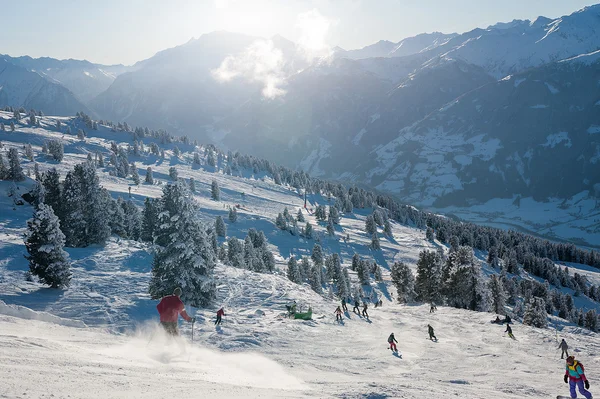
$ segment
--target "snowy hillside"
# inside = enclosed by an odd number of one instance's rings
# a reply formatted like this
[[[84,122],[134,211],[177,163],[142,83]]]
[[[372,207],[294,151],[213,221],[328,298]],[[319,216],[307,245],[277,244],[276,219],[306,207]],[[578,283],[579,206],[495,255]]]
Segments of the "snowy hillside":
[[[146,197],[159,198],[175,166],[178,177],[189,183],[194,178],[200,219],[211,226],[218,215],[228,220],[228,209],[238,209],[237,221],[227,221],[226,237],[219,238],[219,244],[232,237],[243,239],[251,228],[263,231],[276,264],[275,273],[260,273],[218,262],[215,272],[217,295],[212,304],[204,309],[187,308],[197,319],[192,343],[190,324],[181,324],[183,343],[168,342],[156,328],[156,302],[148,293],[155,247],[113,234],[104,245],[96,244],[81,248],[66,248],[72,263],[72,280],[69,289],[52,289],[24,278],[28,267],[23,237],[34,208],[18,198],[35,185],[31,177],[20,183],[0,181],[0,309],[0,362],[7,366],[0,370],[6,397],[162,397],[175,393],[186,396],[255,398],[264,397],[412,398],[416,396],[490,398],[545,397],[568,392],[562,381],[564,366],[557,351],[557,338],[565,338],[576,355],[584,364],[593,389],[600,378],[598,335],[556,316],[548,316],[550,329],[540,329],[522,325],[517,307],[505,306],[502,311],[515,314],[514,341],[502,334],[505,327],[489,323],[496,315],[438,305],[438,311],[430,314],[428,304],[399,305],[390,270],[395,262],[403,262],[417,275],[422,250],[450,252],[450,247],[439,240],[461,227],[434,215],[426,217],[440,239],[431,238],[418,210],[408,206],[389,219],[391,236],[374,225],[381,249],[374,248],[372,236],[365,231],[368,220],[378,217],[373,208],[359,207],[341,212],[340,224],[331,225],[333,236],[328,233],[327,223],[317,220],[319,206],[331,207],[338,199],[331,196],[333,184],[319,186],[323,191],[301,190],[287,183],[277,184],[286,170],[267,166],[276,172],[266,172],[259,161],[231,169],[240,159],[212,153],[213,149],[177,141],[156,132],[142,135],[100,124],[97,130],[87,128],[84,118],[39,117],[39,128],[18,121],[15,131],[0,131],[3,159],[11,149],[18,151],[21,166],[33,176],[35,164],[41,173],[55,167],[62,177],[76,165],[99,154],[108,161],[95,169],[101,183],[114,198],[123,197],[142,209]],[[307,283],[297,284],[288,279],[286,266],[291,256],[310,256],[315,242],[321,242],[325,255],[338,254],[354,288],[363,290],[365,303],[381,298],[383,307],[368,306],[369,318],[346,312],[341,323],[335,322],[334,309],[340,304],[333,292],[333,284],[324,282],[320,295]],[[577,319],[578,309],[592,312],[600,308],[600,274],[597,269],[574,261],[596,263],[598,254],[578,251],[574,246],[549,246],[556,256],[571,256],[568,274],[562,261],[545,268],[560,313],[571,297],[570,317]],[[502,236],[499,230],[494,234],[506,243],[492,248],[501,250],[519,241],[508,254],[488,257],[487,251],[475,249],[476,265],[482,264],[482,282],[501,271],[491,266],[499,262],[527,296],[543,287],[543,279],[534,275],[533,259],[522,252],[545,247],[543,242],[515,234]],[[143,169],[152,168],[154,183],[134,184],[131,176],[117,177],[117,167],[108,163],[115,146],[127,149],[128,161],[137,165],[143,180]],[[314,229],[313,239],[277,227],[275,220],[286,206],[294,216],[299,210]],[[359,285],[359,271],[350,270],[355,253],[381,267],[382,280],[367,275],[368,284]],[[303,321],[286,318],[286,305],[295,300],[302,311],[311,306],[314,320]],[[460,245],[486,246],[477,228],[469,227],[460,233]],[[41,151],[50,138],[64,145],[64,157],[60,163]],[[388,351],[386,339],[394,331],[401,353],[397,356]],[[226,308],[223,326],[213,326],[214,314],[221,305]],[[214,180],[221,189],[218,202],[210,196]],[[427,339],[427,325],[433,325],[438,342]],[[13,114],[0,111],[0,121],[8,126]],[[85,130],[87,137],[76,137],[79,129]],[[354,198],[360,201],[363,194],[356,189]],[[33,161],[26,157],[30,143]],[[510,273],[521,268],[520,277]],[[308,203],[304,209],[303,191]],[[386,205],[384,196],[376,199]]]

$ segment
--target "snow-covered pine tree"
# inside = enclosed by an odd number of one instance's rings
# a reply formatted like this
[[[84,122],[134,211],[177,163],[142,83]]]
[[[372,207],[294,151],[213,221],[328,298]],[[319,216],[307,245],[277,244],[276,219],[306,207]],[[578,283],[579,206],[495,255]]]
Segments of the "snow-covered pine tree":
[[[78,129],[77,134],[77,138],[80,140],[85,140],[86,135],[85,134],[83,130],[82,129]]]
[[[361,285],[367,285],[370,283],[369,272],[369,267],[368,262],[362,259],[361,259],[358,264],[356,268],[357,276]]]
[[[380,282],[384,281],[383,280],[382,271],[380,266],[376,264],[375,264],[373,273],[375,281]]]
[[[356,253],[355,252],[352,258],[351,269],[352,270],[356,272],[358,268],[360,261],[361,260],[359,255]]]
[[[11,132],[14,132],[15,130],[15,125],[13,121],[11,121],[10,124],[10,128]]]
[[[140,178],[138,172],[138,170],[134,162],[130,166],[130,172],[132,176],[132,179],[135,185],[139,185],[140,183]]]
[[[178,147],[176,146],[174,146],[173,150],[173,154],[175,158],[179,158],[179,157],[181,153]]]
[[[103,156],[100,152],[96,152],[96,161],[97,167],[104,168],[105,166],[104,158]]]
[[[335,235],[335,230],[333,222],[330,218],[328,221],[328,223],[326,229],[327,232],[330,237],[334,237]]]
[[[416,298],[415,287],[415,278],[410,269],[402,262],[395,262],[391,269],[391,276],[392,282],[396,288],[397,292],[397,300],[401,303],[407,303],[412,301]]]
[[[52,157],[52,158],[58,162],[61,162],[64,156],[64,146],[62,142],[58,140],[53,139],[49,140],[48,140],[46,144],[47,144],[48,152]]]
[[[375,221],[373,215],[368,215],[365,220],[365,230],[367,234],[371,235],[377,231]]]
[[[144,204],[144,208],[142,212],[142,224],[140,238],[141,236],[142,241],[149,242],[153,242],[154,235],[158,224],[158,217],[157,200],[151,199],[146,197]]]
[[[0,153],[0,180],[7,180],[8,178],[8,168],[6,163],[4,159],[4,157],[2,153]]]
[[[231,237],[228,241],[227,247],[228,249],[228,261],[230,265],[234,267],[241,268],[244,266],[243,249],[243,245],[241,241],[235,237]]]
[[[45,197],[45,190],[43,185],[41,181],[37,180],[36,181],[34,187],[30,192],[30,194],[33,198],[33,204],[36,208],[37,209],[41,203],[44,203]]]
[[[393,233],[390,221],[388,220],[390,219],[385,219],[384,224],[384,234],[388,237],[393,238]]]
[[[282,213],[279,213],[276,218],[276,223],[275,223],[278,228],[285,231],[286,230],[288,229],[287,220],[286,222],[285,218]]]
[[[303,256],[301,259],[299,266],[300,275],[301,279],[302,282],[306,281],[310,276],[311,264],[309,259],[307,256]]]
[[[327,214],[325,206],[321,205],[317,205],[316,209],[315,210],[315,218],[319,221],[325,221],[327,218]]]
[[[120,237],[126,238],[127,236],[125,225],[125,216],[122,205],[124,201],[120,196],[116,201],[111,198],[109,201],[109,206],[108,210],[109,216],[109,224],[112,234],[116,234]]]
[[[307,239],[312,239],[313,237],[313,228],[310,222],[306,222],[306,224],[304,230],[304,237]]]
[[[547,328],[548,324],[546,308],[545,302],[542,298],[534,297],[527,303],[523,317],[523,324],[540,328]]]
[[[289,259],[287,265],[287,276],[289,280],[295,283],[301,283],[300,273],[299,270],[296,258],[292,255]]]
[[[419,300],[426,302],[441,303],[441,260],[438,253],[434,251],[423,250],[419,254],[419,258],[417,262],[417,275],[415,281],[415,291]]]
[[[25,154],[28,160],[30,161],[34,161],[34,155],[33,150],[31,144],[28,143],[25,147]]]
[[[296,217],[297,222],[301,223],[305,222],[305,218],[304,217],[301,209],[299,209],[297,215],[297,219]]]
[[[372,236],[370,248],[373,250],[379,250],[381,249],[377,231],[372,234]]]
[[[8,179],[15,182],[19,182],[25,180],[25,175],[20,164],[19,157],[17,149],[13,147],[9,149],[8,154],[8,161],[9,165],[8,172]]]
[[[154,184],[153,173],[152,168],[148,166],[146,170],[145,183],[152,185]]]
[[[588,329],[595,332],[598,330],[598,317],[597,313],[595,309],[590,309],[585,313],[584,320],[584,327]]]
[[[189,182],[189,189],[192,193],[196,193],[196,189],[195,180],[193,177],[190,177]]]
[[[216,220],[215,221],[215,228],[216,234],[220,237],[225,237],[226,235],[226,226],[221,216],[217,216]]]
[[[339,277],[336,282],[337,293],[336,291],[336,293],[339,298],[347,298],[350,294],[349,283],[347,277],[349,278],[345,267],[344,270],[339,272]]]
[[[211,198],[215,201],[219,201],[220,199],[220,189],[218,183],[215,179],[213,179],[211,185]]]
[[[157,228],[155,242],[158,247],[153,263],[152,276],[149,288],[149,293],[154,300],[172,293],[177,286],[182,288],[182,300],[191,306],[200,307],[208,305],[216,296],[216,284],[214,278],[214,270],[216,258],[205,228],[197,218],[197,207],[185,185],[181,182],[165,185],[160,202],[159,224]]]
[[[428,241],[433,242],[434,240],[434,231],[431,227],[427,227],[426,232],[426,238]]]
[[[177,181],[178,177],[178,173],[177,169],[173,166],[169,168],[169,175],[172,181]]]
[[[506,291],[504,290],[504,286],[500,278],[495,274],[490,276],[488,284],[492,302],[491,307],[492,311],[497,314],[504,314],[504,307],[506,303]]]
[[[320,294],[322,293],[321,274],[321,266],[313,265],[310,272],[309,280],[311,287],[312,290]]]
[[[61,220],[64,216],[62,212],[62,199],[61,188],[59,180],[60,176],[56,169],[57,168],[51,168],[42,175],[42,182],[44,186],[45,196],[44,203],[52,207],[55,215]]]
[[[121,206],[123,210],[124,216],[124,225],[126,234],[128,238],[136,241],[140,239],[142,223],[142,216],[139,210],[130,198],[129,200],[121,202]]]
[[[339,224],[340,218],[338,210],[335,206],[330,206],[329,208],[329,212],[328,219],[334,224]]]
[[[373,211],[373,218],[377,226],[383,226],[384,221],[381,213],[380,210],[377,209]]]
[[[28,221],[28,231],[25,238],[25,245],[29,254],[26,258],[28,259],[30,273],[38,277],[42,283],[49,285],[53,288],[68,287],[71,278],[70,265],[68,255],[63,249],[65,241],[65,237],[61,230],[59,221],[51,207],[41,203],[34,213],[33,218]]]
[[[195,152],[193,154],[193,164],[198,165],[202,164],[201,163],[200,157],[199,153]]]
[[[315,265],[319,267],[320,268],[323,266],[324,258],[322,247],[317,243],[316,242],[313,246],[311,254],[311,259]]]

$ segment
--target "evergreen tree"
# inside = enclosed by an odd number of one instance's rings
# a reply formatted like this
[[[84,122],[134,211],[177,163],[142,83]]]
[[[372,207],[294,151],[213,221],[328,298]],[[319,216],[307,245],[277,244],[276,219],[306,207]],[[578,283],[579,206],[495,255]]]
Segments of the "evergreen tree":
[[[195,179],[192,176],[189,180],[189,188],[192,193],[196,193]]]
[[[381,268],[379,265],[375,264],[373,270],[374,270],[373,273],[375,281],[380,282],[384,281],[383,280],[383,278]]]
[[[309,280],[311,287],[312,290],[320,294],[322,293],[321,274],[321,267],[316,265],[313,265],[310,273]]]
[[[428,241],[433,242],[434,240],[434,231],[431,227],[427,227],[426,232],[426,238]]]
[[[15,182],[19,182],[25,180],[25,176],[23,172],[22,168],[20,164],[18,152],[16,148],[10,148],[8,152],[8,160],[9,166],[7,179]]]
[[[8,172],[8,168],[4,159],[4,157],[2,153],[0,153],[0,180],[7,180],[9,175]]]
[[[147,242],[153,242],[155,232],[157,228],[158,220],[158,211],[156,201],[147,197],[145,198],[144,204],[144,208],[142,212],[142,216],[141,237],[142,241]]]
[[[169,170],[169,175],[172,181],[177,181],[178,177],[178,172],[176,168],[174,167],[170,167]]]
[[[135,164],[136,163],[132,163],[130,167],[130,171],[132,176],[132,179],[135,185],[139,185],[140,183],[140,179],[137,168]]]
[[[329,219],[326,229],[327,232],[330,237],[333,237],[335,234],[335,230],[334,225],[331,219]]]
[[[287,271],[287,276],[289,280],[295,283],[301,283],[301,280],[300,273],[296,258],[293,256],[291,256],[288,261],[287,266],[288,266]]]
[[[322,205],[317,205],[316,209],[315,210],[315,218],[319,221],[324,221],[327,219],[327,215],[325,207]]]
[[[295,220],[300,223],[305,222],[305,218],[304,217],[301,209],[299,209],[297,215],[297,219]]]
[[[306,239],[312,239],[313,237],[313,228],[310,222],[306,222],[306,224],[304,230],[304,235]]]
[[[225,237],[226,235],[226,226],[221,216],[217,216],[215,223],[215,228],[216,234],[220,237]]]
[[[397,292],[397,300],[401,303],[407,303],[413,301],[416,295],[415,290],[415,279],[413,274],[409,268],[402,262],[395,262],[391,269],[391,276],[392,282],[396,288]]]
[[[492,309],[494,313],[499,314],[504,314],[504,307],[506,303],[506,292],[504,288],[503,283],[497,275],[492,274],[488,283],[492,301]]]
[[[546,305],[544,299],[536,297],[532,297],[528,303],[527,303],[523,317],[523,324],[540,328],[547,328],[548,323],[547,318]]]
[[[215,179],[213,179],[211,185],[211,198],[215,201],[219,201],[220,199],[220,189],[218,183]]]
[[[28,160],[30,161],[34,161],[34,155],[33,150],[31,144],[27,144],[25,147],[25,154]]]
[[[145,182],[148,184],[152,185],[154,184],[152,168],[151,167],[147,167],[146,171]]]
[[[10,128],[11,132],[14,132],[15,130],[15,125],[13,121],[11,121],[10,124]]]
[[[77,138],[80,140],[85,140],[86,135],[85,134],[83,130],[82,129],[78,129],[77,134]]]
[[[232,236],[228,241],[228,260],[230,265],[234,267],[240,268],[244,266],[243,251],[243,246],[240,240]]]
[[[277,217],[276,218],[276,223],[275,223],[278,228],[285,231],[286,230],[288,229],[287,221],[286,220],[282,213],[279,213]]]
[[[122,201],[121,205],[124,215],[124,225],[126,234],[129,239],[135,240],[139,240],[141,235],[142,221],[142,216],[139,210],[135,205],[132,200]]]
[[[393,234],[391,224],[388,218],[384,222],[384,234],[388,237],[393,238]]]
[[[376,250],[381,250],[380,243],[377,232],[374,232],[372,235],[371,246],[370,244],[371,249]]]
[[[311,255],[311,259],[315,265],[319,267],[320,269],[323,265],[324,259],[322,247],[319,244],[315,243],[313,247]]]
[[[367,234],[372,235],[377,231],[375,221],[373,215],[368,215],[365,220],[365,230]]]
[[[216,296],[216,284],[214,278],[214,269],[216,261],[216,257],[205,228],[197,218],[197,207],[185,185],[179,182],[165,186],[163,194],[160,200],[159,222],[157,227],[155,243],[159,245],[153,262],[152,277],[149,288],[149,293],[154,300],[172,293],[177,286],[182,288],[182,300],[191,306],[200,307],[208,305]]]
[[[125,225],[125,216],[122,205],[123,200],[120,196],[116,201],[111,198],[110,197],[108,210],[109,218],[109,223],[110,229],[112,234],[116,234],[120,237],[126,238],[127,236]]]
[[[60,229],[60,223],[50,206],[40,203],[32,218],[27,222],[28,226],[28,231],[25,238],[25,245],[29,254],[26,258],[28,259],[30,273],[38,277],[42,283],[49,285],[53,288],[68,287],[71,278],[70,265],[68,255],[63,249],[65,241],[65,237]]]
[[[597,313],[595,309],[590,309],[585,313],[584,320],[584,327],[588,329],[595,332],[598,330],[598,317]]]
[[[303,282],[307,280],[310,276],[311,265],[310,262],[309,258],[305,256],[303,256],[300,261],[299,270],[302,283]]]
[[[358,264],[356,270],[359,281],[361,285],[367,285],[370,283],[369,274],[369,268],[367,262],[361,259]]]
[[[352,258],[351,269],[352,270],[356,272],[360,263],[361,260],[359,255],[356,253],[355,252]]]
[[[229,210],[228,218],[231,223],[235,223],[237,220],[237,211],[235,207],[231,207]]]
[[[330,206],[329,209],[329,214],[328,219],[334,224],[339,224],[340,218],[338,210],[335,206]]]
[[[441,259],[437,252],[424,250],[419,253],[419,258],[417,262],[417,274],[415,282],[415,291],[419,300],[426,302],[441,303]]]
[[[61,221],[64,216],[62,212],[62,198],[60,182],[59,183],[60,176],[56,169],[57,168],[52,168],[45,172],[42,176],[42,181],[44,188],[45,195],[44,199],[44,203],[52,207],[54,213]]]
[[[64,146],[62,142],[58,140],[50,139],[52,140],[48,140],[47,144],[48,152],[52,157],[52,158],[58,162],[61,162],[64,156]]]

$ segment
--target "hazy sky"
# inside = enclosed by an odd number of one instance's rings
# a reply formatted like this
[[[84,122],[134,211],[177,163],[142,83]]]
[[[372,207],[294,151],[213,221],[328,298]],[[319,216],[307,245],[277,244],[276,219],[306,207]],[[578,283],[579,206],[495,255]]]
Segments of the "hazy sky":
[[[346,49],[359,48],[382,39],[396,42],[406,37],[425,32],[439,31],[447,33],[468,31],[476,27],[486,27],[497,22],[515,19],[533,19],[539,15],[554,17],[568,14],[594,2],[583,0],[292,0],[30,0],[9,1],[0,0],[3,15],[0,53],[12,55],[48,56],[61,59],[68,58],[84,59],[105,64],[129,64],[150,57],[160,50],[187,42],[191,38],[216,30],[225,30],[267,37],[278,34],[295,41],[306,35],[307,26],[315,31],[315,41],[322,36],[330,47],[338,45]]]

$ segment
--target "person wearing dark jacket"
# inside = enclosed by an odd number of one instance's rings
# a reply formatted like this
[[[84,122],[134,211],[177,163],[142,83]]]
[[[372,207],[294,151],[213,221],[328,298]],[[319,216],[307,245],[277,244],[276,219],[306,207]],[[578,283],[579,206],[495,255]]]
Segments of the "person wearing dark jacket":
[[[369,318],[367,311],[368,306],[366,302],[364,302],[363,305],[362,316],[365,316],[363,317]]]
[[[160,317],[160,323],[161,325],[169,335],[175,336],[179,336],[178,323],[178,316],[181,315],[186,321],[191,322],[195,321],[195,318],[190,317],[185,310],[185,306],[180,298],[182,292],[180,288],[176,288],[173,293],[173,295],[169,295],[162,298],[157,307]]]
[[[214,324],[216,325],[220,325],[222,321],[222,316],[225,316],[224,309],[222,308],[221,307],[217,313],[217,317],[216,320]]]
[[[568,345],[564,339],[563,338],[561,342],[557,348],[562,350],[561,357],[561,359],[565,359],[564,358],[565,353],[567,357],[569,357],[568,350]]]
[[[360,315],[359,301],[357,300],[355,300],[354,305],[353,312],[354,312]]]
[[[343,312],[348,312],[348,310],[345,298],[342,298],[342,302],[341,303]]]
[[[393,333],[392,332],[388,338],[388,342],[390,346],[389,349],[390,349],[395,352],[398,352],[396,344],[398,342],[395,338]]]
[[[428,324],[428,332],[430,339],[430,340],[434,340],[437,341],[437,337],[435,336],[433,327],[432,326]]]
[[[515,339],[515,338],[512,332],[512,328],[507,323],[507,329],[506,327],[505,333],[508,333],[508,336],[513,339]]]

